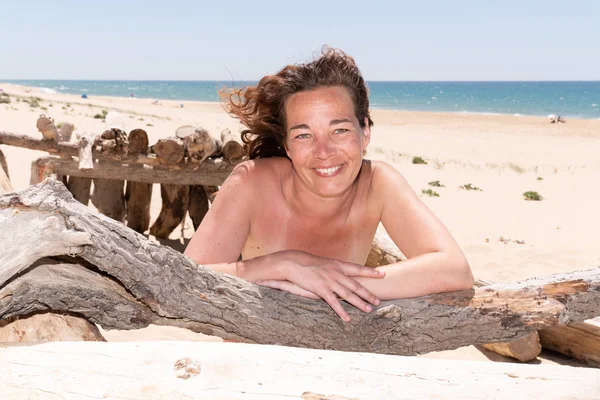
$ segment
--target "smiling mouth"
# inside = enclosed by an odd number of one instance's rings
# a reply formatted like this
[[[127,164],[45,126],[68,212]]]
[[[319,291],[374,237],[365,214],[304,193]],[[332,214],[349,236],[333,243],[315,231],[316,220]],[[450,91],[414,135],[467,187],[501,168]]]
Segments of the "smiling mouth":
[[[313,168],[314,171],[320,176],[325,177],[329,177],[337,175],[341,170],[344,164],[340,164],[342,165],[339,165],[327,168]]]

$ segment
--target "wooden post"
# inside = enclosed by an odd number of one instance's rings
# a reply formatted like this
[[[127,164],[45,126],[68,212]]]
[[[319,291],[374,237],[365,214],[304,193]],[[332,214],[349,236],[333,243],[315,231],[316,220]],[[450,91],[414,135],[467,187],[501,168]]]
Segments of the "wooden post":
[[[235,135],[228,129],[224,129],[221,133],[222,148],[222,152],[225,159],[227,159],[230,163],[234,164],[242,161],[246,154],[244,148],[240,135]]]
[[[150,220],[150,211],[152,192],[152,184],[128,180],[126,186],[125,198],[127,213],[127,226],[136,231],[143,234],[149,228]],[[142,129],[134,129],[129,133],[128,140],[129,154],[147,154],[149,145],[147,132]]]
[[[8,192],[13,191],[12,185],[10,184],[10,180],[8,171],[8,167],[6,159],[1,149],[0,150],[0,195]]]
[[[184,221],[188,208],[190,187],[187,185],[182,185],[162,184],[161,189],[162,208],[158,217],[150,229],[150,234],[158,238],[168,238],[171,232],[180,224]],[[185,147],[182,138],[168,138],[159,140],[154,147],[154,151],[159,159],[166,164],[176,164],[181,163],[185,156]]]
[[[125,197],[124,188],[125,184],[125,180],[109,179],[93,179],[94,187],[91,197],[91,200],[95,207],[103,214],[120,222],[124,222],[126,214]],[[94,145],[101,147],[103,152],[114,154],[121,154],[128,145],[126,132],[118,128],[112,128],[106,130],[95,140]]]
[[[221,153],[222,145],[218,139],[212,137],[208,131],[200,127],[187,125],[179,127],[176,131],[176,137],[182,140],[186,149],[186,153],[190,159],[200,162],[213,155],[217,155]]]
[[[199,185],[190,186],[189,200],[189,204],[188,211],[193,223],[194,229],[195,231],[202,221],[209,209],[209,202],[207,193],[204,187]]]

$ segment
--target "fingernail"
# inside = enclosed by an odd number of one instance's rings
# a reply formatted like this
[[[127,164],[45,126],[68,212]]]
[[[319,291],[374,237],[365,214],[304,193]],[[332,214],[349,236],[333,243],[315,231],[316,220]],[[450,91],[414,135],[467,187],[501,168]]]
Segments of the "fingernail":
[[[371,306],[367,306],[366,308],[366,312],[371,312],[372,311],[372,307]]]
[[[344,317],[344,319],[345,322],[350,322],[351,320],[352,319],[348,316]]]

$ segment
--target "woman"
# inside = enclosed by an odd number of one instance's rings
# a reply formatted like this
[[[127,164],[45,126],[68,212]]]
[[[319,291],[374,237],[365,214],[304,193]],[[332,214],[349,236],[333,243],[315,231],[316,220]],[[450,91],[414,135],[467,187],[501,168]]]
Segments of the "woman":
[[[227,111],[248,127],[241,134],[248,145],[249,161],[236,166],[224,184],[185,252],[190,258],[215,270],[240,277],[257,284],[287,291],[296,295],[325,300],[344,321],[351,320],[340,304],[339,297],[367,313],[383,299],[414,297],[431,293],[467,289],[473,285],[472,274],[465,256],[446,228],[421,201],[400,173],[386,163],[363,160],[363,155],[370,140],[372,121],[369,114],[368,94],[364,80],[353,59],[337,49],[325,48],[321,57],[307,64],[287,66],[275,75],[264,77],[257,85],[224,95]],[[363,267],[379,222],[408,260],[374,269]]]

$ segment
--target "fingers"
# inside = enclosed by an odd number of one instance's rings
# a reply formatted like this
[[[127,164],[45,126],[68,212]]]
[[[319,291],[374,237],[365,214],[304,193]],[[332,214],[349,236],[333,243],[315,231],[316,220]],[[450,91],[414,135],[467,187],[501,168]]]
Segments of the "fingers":
[[[322,298],[319,296],[292,283],[293,282],[278,280],[260,280],[255,282],[258,285],[286,291],[293,294],[304,297],[317,300]]]
[[[340,302],[333,292],[329,292],[321,296],[340,317],[346,322],[350,322],[352,320],[348,314],[343,308]]]
[[[385,276],[385,271],[370,267],[366,267],[362,265],[343,262],[340,262],[340,268],[343,273],[347,276],[365,277],[376,278],[381,278]]]
[[[354,290],[340,283],[339,283],[332,288],[336,294],[341,298],[347,302],[351,304],[357,308],[365,312],[371,312],[373,307],[368,304],[357,294],[359,290]],[[363,288],[369,295],[374,296],[369,292]],[[360,286],[357,282],[356,284]]]
[[[350,290],[352,294],[356,294],[361,298],[365,300],[371,304],[376,306],[380,304],[380,299],[374,294],[353,278],[346,276],[341,276],[337,281],[343,285],[344,285],[343,291]],[[366,311],[364,307],[357,307],[369,313],[372,310]],[[344,298],[340,293],[336,291],[340,297]]]

